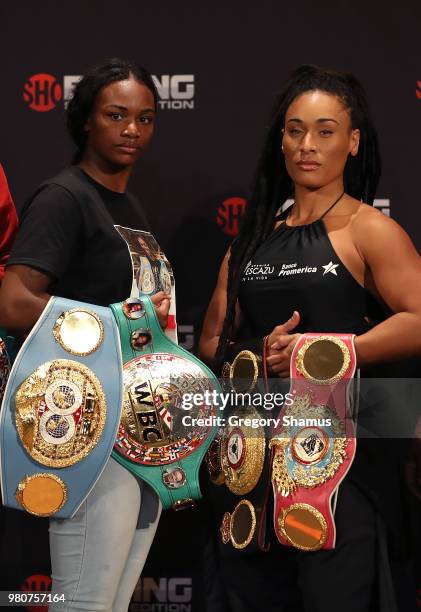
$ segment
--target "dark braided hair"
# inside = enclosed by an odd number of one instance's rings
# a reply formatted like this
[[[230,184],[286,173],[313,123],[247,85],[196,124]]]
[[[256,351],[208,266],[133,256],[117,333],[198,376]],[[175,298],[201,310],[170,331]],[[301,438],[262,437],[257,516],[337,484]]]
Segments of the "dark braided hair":
[[[293,101],[303,93],[317,90],[329,93],[338,97],[350,115],[352,129],[360,129],[360,139],[358,152],[355,157],[349,155],[344,170],[344,188],[347,193],[357,199],[372,204],[380,176],[381,164],[376,131],[371,123],[365,91],[360,83],[353,75],[304,64],[292,73],[277,100],[272,112],[262,153],[259,160],[250,198],[245,211],[238,236],[231,245],[228,269],[227,302],[226,314],[215,358],[215,367],[219,368],[223,361],[228,343],[233,338],[235,310],[243,270],[257,248],[273,229],[275,215],[279,208],[293,193],[293,183],[287,172],[281,149],[282,131],[287,110]]]
[[[102,87],[114,82],[129,79],[130,76],[147,87],[153,95],[156,109],[158,105],[158,94],[151,74],[144,68],[133,61],[117,58],[109,58],[97,64],[90,69],[75,86],[73,94],[67,106],[67,129],[77,148],[72,164],[77,164],[82,158],[86,145],[88,135],[85,126],[94,106],[96,97]]]

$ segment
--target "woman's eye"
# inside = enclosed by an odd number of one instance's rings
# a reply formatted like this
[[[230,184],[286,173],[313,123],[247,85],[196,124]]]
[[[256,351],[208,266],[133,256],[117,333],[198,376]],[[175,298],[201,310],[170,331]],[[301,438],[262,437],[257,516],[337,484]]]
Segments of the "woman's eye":
[[[324,129],[325,130],[321,130],[320,133],[323,136],[329,136],[334,133],[333,132],[332,130]]]
[[[123,117],[121,113],[111,113],[110,116],[113,121],[118,121],[122,119]]]
[[[287,133],[293,136],[299,135],[303,133],[303,131],[301,129],[297,128],[289,128]]]
[[[153,122],[153,117],[149,116],[141,116],[139,119],[140,123],[147,124],[149,124]]]

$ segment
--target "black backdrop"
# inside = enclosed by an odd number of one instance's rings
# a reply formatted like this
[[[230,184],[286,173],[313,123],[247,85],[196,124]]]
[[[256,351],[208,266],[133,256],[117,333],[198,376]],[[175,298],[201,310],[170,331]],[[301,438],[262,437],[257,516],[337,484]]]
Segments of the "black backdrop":
[[[88,2],[24,1],[0,4],[1,83],[1,162],[4,166],[17,207],[40,181],[54,174],[70,160],[72,149],[64,130],[63,86],[99,59],[113,55],[133,58],[148,67],[161,83],[162,103],[153,144],[131,179],[131,190],[141,199],[155,233],[175,270],[180,338],[189,349],[194,347],[220,262],[232,236],[252,176],[272,101],[289,72],[300,63],[312,63],[353,71],[366,86],[379,135],[384,164],[377,205],[403,225],[420,249],[421,245],[421,219],[419,190],[421,97],[420,0],[402,0],[391,5],[377,0],[363,2],[352,0],[286,2],[265,0],[244,2],[170,2],[148,3],[137,0],[92,0]],[[164,516],[136,598],[136,610],[202,610],[203,584],[200,563],[200,528],[205,510],[203,506],[189,513]],[[49,572],[45,522],[3,509],[0,513],[1,588],[19,588],[28,577],[38,589]],[[161,588],[155,597],[147,595],[154,584]]]

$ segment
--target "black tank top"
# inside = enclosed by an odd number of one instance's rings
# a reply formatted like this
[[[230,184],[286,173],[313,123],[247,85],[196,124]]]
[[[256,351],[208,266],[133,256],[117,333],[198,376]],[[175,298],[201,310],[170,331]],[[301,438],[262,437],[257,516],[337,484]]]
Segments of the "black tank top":
[[[244,270],[239,293],[239,302],[249,336],[263,336],[271,332],[273,328],[290,318],[294,310],[299,311],[301,317],[300,324],[293,332],[363,333],[387,316],[386,310],[375,297],[357,282],[336,254],[328,236],[322,217],[310,224],[290,227],[285,222],[289,209],[277,218],[284,220],[258,248]]]

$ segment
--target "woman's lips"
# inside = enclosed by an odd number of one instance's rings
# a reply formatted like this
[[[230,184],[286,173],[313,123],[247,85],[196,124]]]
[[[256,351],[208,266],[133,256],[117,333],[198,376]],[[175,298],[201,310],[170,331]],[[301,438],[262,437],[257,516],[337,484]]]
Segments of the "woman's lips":
[[[313,161],[301,161],[297,163],[299,164],[298,165],[302,170],[307,171],[312,171],[316,170],[322,165],[318,163]]]
[[[122,151],[129,154],[133,154],[137,152],[139,148],[137,145],[125,144],[121,144],[116,146]]]

